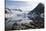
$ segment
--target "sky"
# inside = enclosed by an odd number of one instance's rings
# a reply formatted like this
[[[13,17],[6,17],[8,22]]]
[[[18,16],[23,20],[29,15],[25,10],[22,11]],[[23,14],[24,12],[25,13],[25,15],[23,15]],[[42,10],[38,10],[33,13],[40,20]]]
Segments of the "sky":
[[[26,11],[34,9],[39,3],[40,2],[32,1],[24,1],[12,0],[6,0],[6,8],[14,9],[18,8],[23,10],[27,10]]]

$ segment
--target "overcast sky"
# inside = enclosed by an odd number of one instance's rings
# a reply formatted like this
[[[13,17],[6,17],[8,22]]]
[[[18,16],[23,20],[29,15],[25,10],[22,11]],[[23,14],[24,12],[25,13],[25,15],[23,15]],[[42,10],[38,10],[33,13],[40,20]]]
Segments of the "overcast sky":
[[[16,0],[18,1],[14,0],[6,0],[6,8],[13,8],[11,9],[19,8],[25,10],[31,10],[35,8],[39,3],[40,2],[32,1],[20,1]]]

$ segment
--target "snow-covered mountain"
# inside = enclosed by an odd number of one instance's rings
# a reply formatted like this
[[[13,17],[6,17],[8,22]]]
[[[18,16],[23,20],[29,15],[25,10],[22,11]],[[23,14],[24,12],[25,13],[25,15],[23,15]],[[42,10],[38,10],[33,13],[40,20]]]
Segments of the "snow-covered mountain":
[[[37,23],[42,21],[44,25],[44,6],[41,2],[39,5],[38,3],[38,6],[32,10],[30,11],[31,10],[27,11],[24,11],[20,9],[13,9],[5,8],[5,15],[6,25],[6,29],[13,29],[11,28],[15,29],[12,27],[16,27],[16,25],[19,30],[18,26],[19,27],[21,28],[22,25],[20,24],[26,24],[31,25],[28,23],[32,22],[30,23],[36,22]],[[41,27],[45,26],[43,25],[41,26],[39,27]],[[28,27],[28,26],[27,25],[27,27]],[[23,27],[23,29],[24,29],[24,28]]]
[[[14,23],[18,23],[19,24],[24,23],[22,24],[29,23],[31,21],[32,23],[32,20],[28,20],[30,19],[27,17],[28,12],[25,12],[20,9],[12,9],[6,8],[5,10],[5,14],[6,22],[6,27],[8,28],[9,29],[9,27],[8,27],[7,26],[9,26],[10,26],[10,28],[11,30],[11,27],[12,27]]]

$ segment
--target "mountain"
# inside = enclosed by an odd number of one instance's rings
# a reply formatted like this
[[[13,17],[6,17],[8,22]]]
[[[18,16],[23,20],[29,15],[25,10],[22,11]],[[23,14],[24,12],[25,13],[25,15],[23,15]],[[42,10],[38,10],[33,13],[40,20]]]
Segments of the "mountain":
[[[37,7],[36,5],[36,9],[35,7],[33,10],[28,13],[28,18],[31,20],[39,20],[40,18],[44,19],[41,17],[44,17],[44,5],[41,3],[39,3]]]
[[[25,12],[24,12],[20,9],[9,9],[8,7],[6,11],[5,11],[7,18],[8,19],[4,22],[6,23],[5,26],[6,24],[6,29],[13,30],[19,30],[23,29],[22,30],[31,28],[30,29],[34,28],[32,29],[39,28],[44,28],[44,5],[41,3],[39,3],[38,6],[36,6],[33,10],[28,12],[29,13]],[[5,16],[5,18],[6,18],[6,17]]]

